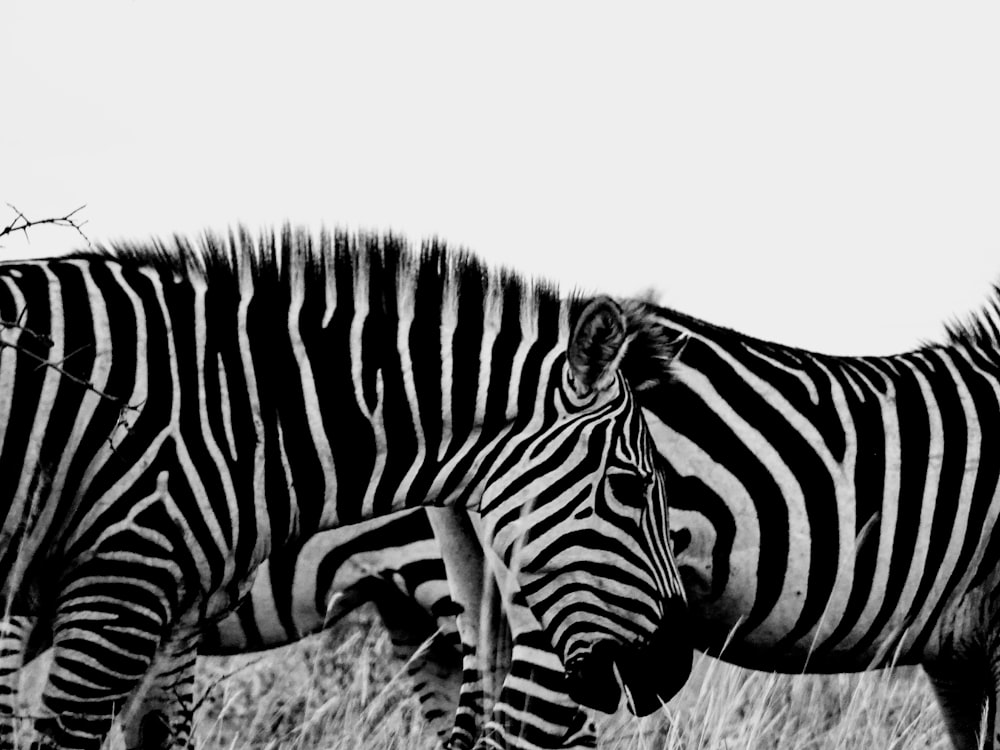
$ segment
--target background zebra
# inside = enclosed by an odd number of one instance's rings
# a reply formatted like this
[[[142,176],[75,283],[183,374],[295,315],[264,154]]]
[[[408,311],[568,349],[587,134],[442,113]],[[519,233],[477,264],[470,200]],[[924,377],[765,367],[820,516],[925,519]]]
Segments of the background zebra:
[[[46,714],[35,723],[46,744],[75,749],[99,747],[112,717],[121,712],[130,746],[180,747],[189,740],[194,651],[202,623],[227,611],[248,590],[254,568],[274,551],[324,529],[426,502],[476,509],[496,524],[496,551],[503,560],[517,545],[525,559],[520,582],[546,594],[528,601],[563,659],[580,667],[571,677],[582,699],[594,700],[587,674],[610,676],[614,664],[650,657],[642,649],[661,649],[679,671],[689,668],[690,648],[678,638],[662,637],[664,605],[682,596],[663,538],[661,484],[642,417],[618,366],[628,336],[620,309],[609,300],[561,299],[550,289],[486,270],[467,255],[451,258],[438,246],[412,256],[394,239],[311,236],[285,230],[279,240],[240,233],[200,243],[125,245],[62,259],[0,265],[0,476],[4,476],[3,629],[0,651],[5,742],[13,735],[11,688],[36,626],[50,631],[56,654],[43,697]],[[632,690],[663,695],[665,688],[643,682]]]
[[[947,341],[888,357],[833,357],[765,342],[653,305],[636,304],[628,315],[641,317],[652,336],[690,336],[671,380],[653,378],[640,397],[668,475],[677,550],[694,617],[697,647],[744,666],[790,672],[856,671],[893,664],[923,664],[938,695],[955,746],[974,749],[984,708],[989,711],[984,747],[1000,747],[996,717],[999,653],[995,643],[1000,465],[991,454],[1000,426],[1000,315],[996,296],[981,314],[964,326],[951,326]]]

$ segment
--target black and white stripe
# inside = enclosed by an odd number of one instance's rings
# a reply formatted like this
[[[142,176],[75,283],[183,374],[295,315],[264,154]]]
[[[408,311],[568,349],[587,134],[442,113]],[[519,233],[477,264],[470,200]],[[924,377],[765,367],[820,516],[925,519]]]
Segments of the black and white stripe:
[[[614,661],[629,665],[650,644],[669,643],[682,654],[687,646],[662,631],[668,603],[681,600],[660,514],[664,500],[643,418],[617,365],[625,343],[623,317],[614,302],[568,299],[434,246],[415,256],[393,239],[310,236],[285,230],[281,236],[210,238],[195,246],[183,240],[0,267],[0,467],[5,543],[0,555],[6,617],[0,639],[0,687],[8,691],[36,626],[50,630],[56,651],[43,699],[47,715],[36,723],[49,744],[70,748],[98,747],[114,714],[124,714],[129,745],[176,748],[188,741],[195,637],[204,620],[226,612],[248,590],[253,569],[272,553],[324,529],[430,502],[482,511],[503,560],[519,545],[525,558],[518,577],[530,606],[577,675],[610,673]],[[8,707],[1,727],[14,731]],[[582,678],[580,695],[593,700]]]
[[[423,510],[419,509],[313,535],[298,550],[279,553],[261,565],[249,595],[233,613],[207,627],[198,653],[209,656],[251,652],[282,646],[331,626],[363,603],[373,602],[388,632],[397,658],[404,663],[426,721],[442,740],[449,739],[454,722],[463,678],[462,650],[455,624],[456,606],[452,598],[439,545]],[[520,601],[506,603],[502,611],[497,600],[489,601],[496,609],[495,630],[487,640],[496,646],[489,676],[497,691],[468,697],[476,712],[460,724],[470,745],[475,738],[482,747],[583,749],[597,746],[594,719],[565,694],[565,671],[527,609]],[[486,581],[495,595],[496,588],[491,579]]]
[[[989,459],[1000,435],[1000,296],[968,325],[951,327],[947,341],[894,356],[841,358],[769,343],[650,304],[624,304],[635,337],[623,366],[638,392],[667,475],[673,534],[693,616],[692,633],[699,648],[745,666],[788,673],[860,671],[892,664],[923,664],[937,692],[956,748],[998,747],[996,715],[1000,657],[996,644],[1000,498],[1000,464]],[[646,369],[666,340],[688,339],[668,378]],[[986,738],[977,738],[984,709],[988,718]]]
[[[996,715],[1000,654],[996,646],[1000,499],[1000,463],[992,459],[1000,434],[1000,342],[996,300],[970,325],[953,327],[947,341],[890,357],[834,357],[771,344],[654,306],[634,306],[651,336],[689,338],[670,380],[660,380],[640,395],[659,451],[666,463],[678,560],[694,614],[696,646],[745,666],[780,671],[843,672],[894,664],[923,664],[937,690],[957,748],[1000,747]],[[989,707],[988,735],[980,746],[976,737],[983,709]]]

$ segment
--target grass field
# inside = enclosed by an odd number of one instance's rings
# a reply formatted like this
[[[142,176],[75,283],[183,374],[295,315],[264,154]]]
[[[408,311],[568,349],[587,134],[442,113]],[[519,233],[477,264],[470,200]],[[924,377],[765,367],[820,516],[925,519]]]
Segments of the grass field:
[[[785,676],[743,670],[701,657],[692,680],[662,714],[638,721],[626,713],[606,718],[601,725],[602,748],[609,750],[731,750],[739,748],[793,748],[801,750],[893,750],[950,747],[929,687],[920,670],[905,669],[861,675]],[[199,735],[207,748],[285,748],[307,750],[434,748],[436,743],[425,727],[398,664],[390,663],[388,638],[371,616],[366,612],[341,625],[336,632],[251,659],[204,660],[202,677],[207,696],[199,715]]]
[[[200,746],[208,750],[355,750],[433,750],[436,738],[426,729],[399,665],[389,659],[390,645],[379,623],[364,609],[325,635],[309,638],[293,646],[253,656],[202,660],[200,679],[202,703],[198,712],[196,733]],[[782,676],[743,670],[701,657],[690,682],[661,714],[638,721],[624,712],[601,721],[601,750],[731,750],[757,748],[808,750],[946,750],[950,747],[931,692],[921,672],[908,669],[862,675]]]

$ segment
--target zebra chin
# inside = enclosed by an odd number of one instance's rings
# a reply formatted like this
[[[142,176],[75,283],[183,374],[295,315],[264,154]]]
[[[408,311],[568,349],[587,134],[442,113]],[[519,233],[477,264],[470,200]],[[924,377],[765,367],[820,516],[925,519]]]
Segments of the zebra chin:
[[[616,712],[625,691],[627,707],[633,715],[641,717],[657,711],[683,688],[691,672],[693,653],[692,643],[687,623],[686,607],[681,603],[679,609],[666,619],[650,640],[641,646],[626,645],[610,640],[599,640],[589,652],[577,655],[566,661],[566,688],[570,697],[581,705],[606,713]]]

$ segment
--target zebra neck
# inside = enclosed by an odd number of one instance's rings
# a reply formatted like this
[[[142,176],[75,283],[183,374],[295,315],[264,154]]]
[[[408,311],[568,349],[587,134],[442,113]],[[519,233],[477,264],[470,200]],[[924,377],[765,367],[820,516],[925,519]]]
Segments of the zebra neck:
[[[326,471],[327,488],[319,518],[313,505],[314,530],[423,504],[446,505],[476,504],[504,441],[541,416],[568,334],[569,303],[553,298],[527,316],[517,307],[473,307],[463,299],[447,299],[430,316],[415,308],[397,317],[373,321],[369,311],[354,309],[345,324],[344,358],[352,367],[341,372],[337,417],[323,433],[332,446]],[[301,525],[314,498],[296,497]],[[317,391],[316,401],[333,400],[334,393]],[[318,413],[332,413],[332,406],[322,405]]]

